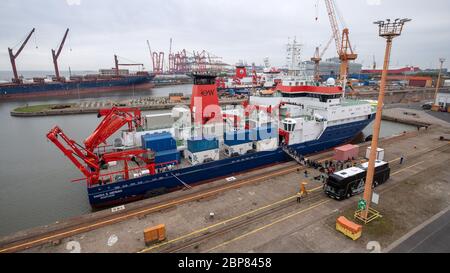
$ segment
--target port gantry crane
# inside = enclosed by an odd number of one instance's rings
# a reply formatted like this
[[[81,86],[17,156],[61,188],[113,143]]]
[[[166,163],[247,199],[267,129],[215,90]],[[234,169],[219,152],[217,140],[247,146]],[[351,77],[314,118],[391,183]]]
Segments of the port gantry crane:
[[[13,77],[14,75],[13,82],[16,83],[20,83],[21,81],[18,76],[16,64],[15,60],[20,54],[31,37],[35,30],[35,28],[33,28],[27,36],[22,44],[15,54],[13,53],[13,49],[8,47],[8,51],[13,72]]]
[[[102,121],[90,136],[84,142],[84,147],[68,137],[57,125],[47,134],[47,138],[55,144],[72,162],[85,176],[89,186],[95,185],[102,181],[101,177],[111,175],[115,173],[100,175],[100,171],[103,165],[115,161],[123,161],[124,165],[124,169],[118,173],[123,173],[125,179],[129,179],[129,172],[128,161],[134,162],[139,166],[136,158],[140,159],[146,164],[145,168],[152,174],[155,174],[155,163],[148,154],[148,151],[144,149],[137,149],[106,152],[106,143],[107,139],[124,126],[128,124],[128,130],[131,131],[140,128],[142,124],[141,112],[138,108],[114,107],[110,109],[103,109],[99,111],[98,117],[104,117]],[[99,145],[104,144],[104,146]]]
[[[53,61],[55,72],[56,81],[60,81],[62,79],[60,76],[58,65],[58,59],[63,47],[67,37],[69,30],[69,28],[67,28],[62,40],[57,51],[57,52],[53,49],[51,50]]]
[[[356,60],[358,55],[354,52],[350,42],[349,35],[349,29],[345,26],[342,32],[342,37],[337,20],[336,13],[336,6],[333,0],[324,0],[326,5],[327,11],[329,18],[332,31],[335,42],[338,55],[341,62],[340,66],[339,81],[345,86],[347,83],[349,61]]]

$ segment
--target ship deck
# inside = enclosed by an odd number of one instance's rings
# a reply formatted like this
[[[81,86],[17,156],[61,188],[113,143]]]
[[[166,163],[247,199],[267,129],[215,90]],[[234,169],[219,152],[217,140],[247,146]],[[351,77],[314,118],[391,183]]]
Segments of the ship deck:
[[[116,161],[114,165],[108,166],[108,168],[100,170],[100,175],[102,181],[103,179],[103,184],[111,184],[125,180],[125,174],[124,167],[125,169],[124,161]],[[144,167],[146,166],[145,162],[140,159],[135,159],[139,164],[135,162],[131,161],[127,161],[129,172],[129,179],[145,176],[151,174],[144,173],[143,175],[142,171],[148,170]],[[179,151],[181,152],[180,158],[180,162],[178,164],[163,166],[165,167],[156,166],[156,173],[161,173],[173,170],[181,169],[193,166],[183,155],[183,151]],[[230,157],[224,153],[222,149],[219,154],[219,161]]]

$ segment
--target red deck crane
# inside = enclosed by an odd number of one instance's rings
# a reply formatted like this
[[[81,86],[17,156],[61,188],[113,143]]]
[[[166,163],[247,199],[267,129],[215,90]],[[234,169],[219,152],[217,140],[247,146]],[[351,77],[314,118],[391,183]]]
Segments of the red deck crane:
[[[9,55],[14,77],[13,80],[14,83],[19,83],[21,82],[18,76],[15,60],[20,54],[31,37],[35,30],[35,28],[33,28],[19,48],[15,54],[14,55],[13,50],[12,48],[8,48]]]
[[[106,164],[113,161],[124,161],[124,170],[122,171],[126,180],[129,176],[128,161],[133,161],[137,158],[141,159],[146,164],[145,168],[148,169],[151,174],[155,174],[155,166],[154,162],[145,156],[148,152],[146,149],[137,149],[121,151],[105,152],[102,154],[98,152],[101,144],[106,144],[106,140],[122,127],[127,124],[130,131],[141,126],[141,113],[139,109],[135,108],[126,108],[114,107],[110,109],[103,109],[99,111],[98,117],[104,116],[103,120],[90,136],[84,142],[85,147],[83,147],[75,141],[71,139],[56,125],[47,135],[47,138],[55,144],[72,162],[85,176],[89,186],[97,184],[101,181],[100,176],[100,172],[102,165]]]
[[[58,63],[57,64],[58,59],[63,47],[69,31],[69,29],[68,27],[64,35],[57,52],[53,49],[51,50],[52,54],[53,61],[55,72],[56,81],[60,81],[61,79],[59,72]]]

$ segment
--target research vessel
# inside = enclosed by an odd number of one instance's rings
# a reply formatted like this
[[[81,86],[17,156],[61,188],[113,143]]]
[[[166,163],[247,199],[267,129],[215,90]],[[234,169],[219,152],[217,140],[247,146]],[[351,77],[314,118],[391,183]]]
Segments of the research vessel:
[[[129,108],[102,109],[98,115],[104,119],[94,132],[81,145],[70,139],[57,125],[46,135],[77,167],[86,176],[79,181],[87,181],[87,190],[91,206],[98,207],[109,206],[137,199],[154,196],[178,189],[223,178],[228,178],[236,174],[271,165],[292,160],[296,157],[317,153],[349,142],[373,120],[375,115],[375,107],[370,102],[344,99],[341,87],[335,85],[331,80],[324,84],[319,84],[304,78],[285,78],[271,94],[261,93],[252,95],[247,103],[231,108],[219,108],[215,75],[197,73],[193,75],[194,79],[190,107],[175,107],[170,113],[164,114],[141,116],[139,109]],[[151,124],[164,117],[171,120],[172,126],[167,122],[166,128],[157,128]],[[125,125],[129,126],[109,145],[104,145],[110,137]]]

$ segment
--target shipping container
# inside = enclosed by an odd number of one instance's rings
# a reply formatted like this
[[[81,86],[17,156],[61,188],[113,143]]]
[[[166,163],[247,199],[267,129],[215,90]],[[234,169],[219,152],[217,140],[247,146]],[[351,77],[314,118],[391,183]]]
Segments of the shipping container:
[[[165,151],[172,150],[176,149],[176,142],[175,140],[170,133],[166,132],[162,133],[146,134],[141,136],[142,146],[145,149],[150,149],[155,152],[160,152]]]
[[[164,241],[166,238],[166,229],[164,224],[161,224],[154,227],[144,229],[144,240],[146,245],[148,246],[153,243],[158,242]]]
[[[191,140],[187,140],[187,142],[188,150],[192,153],[196,153],[211,150],[218,149],[219,145],[219,143],[217,139],[210,139],[212,140],[206,139],[197,140],[195,139],[189,139]]]
[[[264,126],[262,127],[256,128],[251,130],[250,135],[249,135],[251,140],[258,141],[269,139],[278,138],[278,129],[272,126]]]
[[[378,160],[383,161],[384,159],[384,149],[378,148],[377,149],[377,153],[376,160]],[[369,159],[370,154],[371,150],[371,147],[368,147],[366,151],[366,159]]]
[[[155,162],[158,166],[158,164],[166,163],[168,164],[179,163],[180,159],[180,154],[178,150],[176,149],[172,150],[164,151],[161,152],[157,152],[155,156]]]
[[[228,146],[233,146],[245,144],[253,141],[252,138],[256,138],[256,136],[253,137],[253,133],[251,136],[250,131],[251,130],[238,130],[240,131],[225,132],[224,135],[224,144]]]
[[[256,151],[258,152],[265,151],[269,151],[276,150],[278,147],[278,138],[273,138],[271,139],[267,139],[259,141],[256,144]]]
[[[359,152],[359,146],[349,144],[347,145],[346,145],[335,148],[335,151],[334,160],[343,161],[350,160],[358,158]]]
[[[219,160],[220,156],[220,150],[218,149],[212,149],[214,150],[210,150],[194,153],[193,153],[188,150],[185,151],[185,157],[192,165],[196,165]]]
[[[237,156],[244,155],[248,153],[253,150],[253,143],[251,142],[247,143],[245,143],[240,145],[236,145],[232,146],[224,145],[224,153],[228,156]]]

